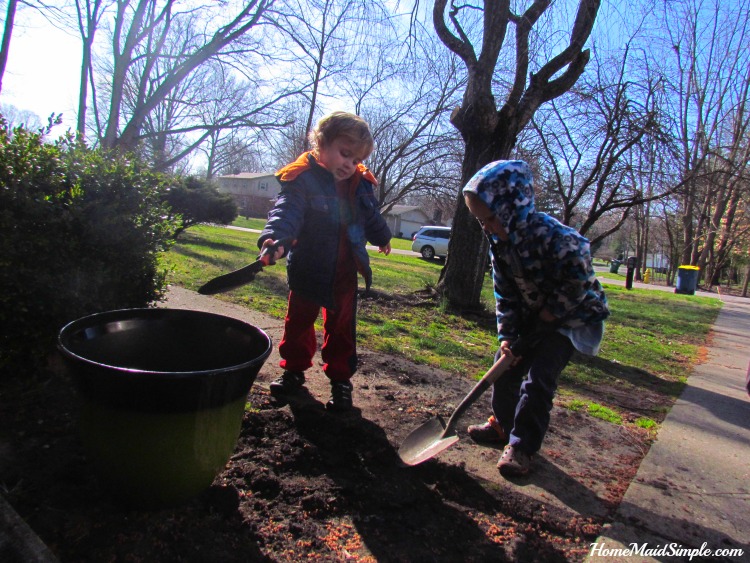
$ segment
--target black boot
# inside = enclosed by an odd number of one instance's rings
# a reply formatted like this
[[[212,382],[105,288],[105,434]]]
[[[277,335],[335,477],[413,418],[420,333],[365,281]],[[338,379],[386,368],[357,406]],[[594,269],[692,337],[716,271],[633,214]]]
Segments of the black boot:
[[[332,382],[331,387],[331,397],[326,404],[326,409],[330,411],[341,412],[350,410],[353,406],[352,395],[353,387],[350,382],[346,381],[347,382]]]
[[[293,371],[285,371],[280,378],[273,381],[269,386],[271,395],[275,396],[292,395],[301,389],[305,382],[305,376],[303,372]]]

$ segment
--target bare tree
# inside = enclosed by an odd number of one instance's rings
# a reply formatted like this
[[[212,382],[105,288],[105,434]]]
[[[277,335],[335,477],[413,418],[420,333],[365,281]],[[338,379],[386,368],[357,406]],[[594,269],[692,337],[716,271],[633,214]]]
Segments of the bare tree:
[[[260,138],[259,143],[265,145],[269,163],[272,169],[278,169],[291,162],[307,150],[307,118],[309,114],[309,106],[302,96],[285,100],[284,108],[288,125],[280,131],[259,131]]]
[[[207,170],[206,178],[222,174],[236,174],[242,172],[253,172],[258,173],[267,171],[266,160],[258,147],[256,139],[247,137],[239,131],[233,130],[219,138],[215,145],[212,140],[211,146],[215,147],[214,158],[208,161],[213,167]]]
[[[454,60],[443,52],[439,53],[430,37],[420,27],[418,40],[411,44],[404,44],[404,32],[397,22],[379,23],[376,19],[385,11],[375,2],[365,11],[361,3],[324,1],[315,17],[305,13],[301,5],[290,13],[275,13],[275,25],[286,33],[292,33],[289,58],[300,57],[303,72],[300,82],[307,85],[303,101],[295,100],[290,106],[296,122],[284,134],[273,137],[278,166],[291,160],[307,148],[307,140],[320,99],[335,98],[337,107],[352,104],[353,110],[367,119],[373,132],[376,148],[367,163],[379,180],[379,202],[386,207],[402,200],[413,192],[429,190],[441,185],[447,174],[437,174],[446,152],[455,150],[451,143],[456,133],[446,129],[440,118],[455,102],[458,85]]]
[[[522,12],[514,13],[509,0],[486,0],[483,8],[452,0],[436,0],[433,9],[433,23],[440,40],[463,61],[468,76],[462,103],[451,115],[451,122],[460,132],[465,143],[465,153],[462,165],[462,184],[480,168],[491,161],[508,157],[515,145],[518,136],[540,106],[562,95],[574,85],[583,72],[589,60],[589,50],[584,48],[593,27],[600,4],[600,0],[580,0],[566,43],[543,64],[537,65],[531,56],[542,48],[532,44],[532,40],[545,41],[545,33],[534,29],[552,4],[551,0],[535,0]],[[459,307],[478,307],[486,262],[484,255],[478,248],[487,248],[477,223],[470,216],[462,198],[458,197],[447,261],[441,276],[439,288],[450,304]],[[508,82],[499,84],[501,92],[493,91],[498,68],[507,64],[514,71]],[[516,43],[511,49],[512,53],[500,58],[506,39],[513,35]],[[558,10],[549,23],[564,20],[564,14]],[[471,29],[472,22],[482,26],[480,30]],[[505,100],[500,105],[496,102],[501,97]]]
[[[146,118],[158,105],[168,99],[185,79],[198,68],[211,59],[221,55],[230,47],[239,48],[240,42],[250,30],[256,27],[266,10],[272,5],[274,0],[253,0],[243,5],[239,12],[229,17],[221,13],[217,19],[211,5],[191,4],[185,3],[185,11],[177,11],[178,4],[176,0],[161,2],[154,0],[117,0],[111,36],[113,58],[111,81],[107,89],[108,105],[101,142],[104,147],[131,150],[139,143]],[[166,61],[162,51],[174,25],[185,20],[201,22],[201,27],[187,25],[181,26],[182,31],[192,30],[192,34],[183,37],[183,51]],[[127,84],[136,85],[136,89],[131,92],[133,103],[130,114],[124,112]],[[201,32],[196,31],[208,26],[212,17],[222,23],[215,31]]]
[[[268,82],[254,74],[237,72],[237,66],[257,67],[257,61],[252,58],[242,57],[239,50],[233,56],[235,60],[225,57],[211,59],[197,68],[180,82],[167,97],[154,107],[144,120],[139,142],[157,169],[168,170],[205,143],[212,144],[207,172],[213,176],[218,154],[217,149],[225,138],[236,139],[240,136],[247,136],[247,131],[284,128],[288,123],[281,108],[277,107],[280,101],[297,93],[275,83],[270,89]],[[123,106],[127,114],[133,115],[144,96],[149,98],[155,86],[149,76],[169,73],[171,65],[194,39],[193,22],[187,19],[173,24],[170,34],[163,42],[161,49],[162,55],[151,68],[142,60],[136,61],[124,89]]]
[[[191,97],[202,102],[195,104],[194,110],[198,115],[193,120],[202,125],[206,132],[205,141],[199,147],[207,159],[206,177],[210,178],[219,173],[229,173],[261,171],[262,162],[270,159],[263,159],[254,147],[261,132],[285,130],[291,123],[284,103],[278,103],[276,97],[270,98],[262,92],[262,87],[255,81],[240,80],[220,64],[212,64],[206,68],[207,72],[196,84],[196,90]]]
[[[546,159],[541,173],[536,186],[549,194],[554,194],[559,203],[559,217],[562,222],[574,226],[595,245],[618,229],[634,209],[641,214],[644,204],[665,196],[669,189],[655,182],[654,161],[662,144],[666,143],[667,137],[660,122],[658,99],[662,90],[660,78],[647,70],[644,76],[633,68],[629,61],[630,49],[627,45],[618,62],[596,60],[596,69],[565,97],[551,102],[531,120]],[[602,216],[619,216],[618,220],[592,237],[587,234]]]
[[[357,101],[371,126],[376,144],[375,151],[367,162],[379,181],[379,201],[386,211],[414,193],[440,192],[447,186],[455,193],[459,180],[449,159],[456,151],[457,137],[455,130],[445,126],[444,118],[455,104],[462,84],[457,77],[455,57],[440,53],[423,32],[407,53],[404,45],[397,60],[402,61],[389,79],[375,85],[374,79],[360,83],[368,86]],[[365,76],[373,76],[372,71]]]
[[[43,125],[39,116],[31,111],[25,110],[20,110],[12,105],[4,104],[0,104],[0,114],[2,114],[10,129],[20,126],[27,130],[40,130]]]
[[[707,258],[709,249],[703,246],[707,233],[716,232],[732,197],[724,187],[733,182],[726,174],[738,174],[737,162],[717,167],[715,161],[719,154],[726,158],[734,151],[721,148],[727,133],[738,127],[742,129],[748,97],[747,83],[750,55],[746,46],[750,38],[750,2],[743,0],[735,2],[681,0],[664,4],[661,22],[668,42],[663,51],[672,56],[656,58],[665,63],[666,84],[674,105],[673,115],[677,134],[676,153],[678,157],[677,181],[679,185],[681,225],[681,263],[694,265]],[[738,147],[735,133],[733,143]]]
[[[96,33],[99,28],[101,19],[114,0],[75,0],[75,4],[78,30],[82,41],[82,56],[79,86],[79,97],[77,121],[77,132],[84,137],[86,130],[87,106],[88,102],[88,86],[93,79],[92,52]]]
[[[307,150],[307,139],[318,114],[322,97],[340,97],[346,85],[365,77],[363,70],[374,51],[367,48],[375,42],[377,51],[382,49],[383,43],[375,30],[379,27],[387,26],[386,11],[379,0],[364,2],[356,0],[290,0],[274,10],[269,10],[267,17],[282,34],[287,47],[276,55],[279,64],[284,64],[288,72],[297,77],[307,102],[307,114],[305,119],[303,139]]]
[[[748,227],[739,220],[750,200],[750,121],[747,104],[747,90],[750,85],[750,70],[742,87],[745,91],[745,98],[737,108],[731,130],[726,137],[726,144],[722,143],[721,151],[715,157],[713,163],[717,170],[709,178],[712,184],[707,201],[711,202],[711,210],[710,217],[706,222],[704,242],[697,264],[705,273],[705,279],[709,285],[719,284],[719,274],[730,262],[732,250],[748,239]]]
[[[438,122],[439,112],[423,113],[415,112],[416,119],[409,119],[403,115],[399,121],[394,113],[382,114],[382,107],[380,112],[365,112],[365,116],[375,129],[376,150],[370,159],[369,164],[379,181],[379,189],[378,198],[385,211],[408,198],[417,194],[428,195],[441,192],[448,187],[454,195],[459,183],[459,179],[448,159],[456,150],[456,139],[451,131],[442,130]],[[408,106],[404,105],[398,111],[408,111]],[[410,100],[413,104],[417,100]]]

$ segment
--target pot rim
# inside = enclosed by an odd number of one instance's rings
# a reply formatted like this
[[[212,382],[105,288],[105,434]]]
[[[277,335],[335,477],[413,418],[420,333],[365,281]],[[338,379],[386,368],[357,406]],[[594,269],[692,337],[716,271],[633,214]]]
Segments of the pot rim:
[[[241,370],[265,361],[272,351],[273,345],[271,337],[261,328],[241,320],[231,317],[214,313],[190,309],[156,308],[125,308],[90,314],[67,323],[58,333],[57,340],[57,349],[68,358],[91,366],[102,367],[122,373],[134,375],[156,375],[171,378],[178,378],[206,376]],[[133,319],[140,315],[163,316],[171,314],[194,314],[229,321],[236,326],[249,327],[265,338],[267,344],[264,351],[250,360],[235,365],[203,370],[177,371],[162,371],[125,367],[99,362],[74,353],[65,343],[67,337],[82,325],[82,329],[95,327],[91,320],[113,317],[124,313],[131,314]],[[131,320],[125,316],[119,321]],[[106,324],[100,321],[99,325]]]

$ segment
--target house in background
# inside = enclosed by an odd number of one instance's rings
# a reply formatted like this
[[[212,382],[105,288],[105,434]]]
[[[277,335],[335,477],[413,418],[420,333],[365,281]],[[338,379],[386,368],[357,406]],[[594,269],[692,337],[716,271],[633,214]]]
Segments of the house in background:
[[[273,173],[240,173],[236,174],[217,176],[219,192],[230,194],[237,205],[240,216],[266,218],[282,188]],[[426,213],[421,206],[401,205],[395,205],[383,215],[393,235],[399,238],[409,239],[424,225],[442,225]]]
[[[394,205],[390,210],[383,215],[394,237],[407,239],[411,239],[414,234],[422,225],[431,225],[436,224],[424,210],[419,206],[401,205]]]
[[[220,192],[230,194],[233,198],[241,215],[247,217],[257,217],[262,218],[266,217],[280,191],[281,187],[274,175],[274,173],[243,173],[218,176],[218,188]]]

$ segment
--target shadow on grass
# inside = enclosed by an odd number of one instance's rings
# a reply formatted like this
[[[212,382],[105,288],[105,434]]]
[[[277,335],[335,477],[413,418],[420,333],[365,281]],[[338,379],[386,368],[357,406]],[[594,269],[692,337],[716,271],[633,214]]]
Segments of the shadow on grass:
[[[177,244],[171,251],[177,251],[184,250],[185,245],[200,247],[216,251],[229,252],[243,252],[248,251],[257,252],[257,248],[253,245],[246,245],[232,244],[224,242],[219,242],[211,241],[201,237],[193,236],[187,234],[180,238]]]
[[[604,375],[607,379],[612,381],[619,380],[636,387],[650,390],[676,398],[684,388],[685,383],[680,381],[666,379],[640,368],[619,363],[599,357],[591,357],[576,353],[571,360],[571,364],[583,365]]]
[[[229,265],[228,261],[190,250],[184,247],[175,247],[169,251],[171,252],[186,257],[194,259],[199,262],[212,265],[222,270],[230,271],[238,268],[242,266],[233,267]]]
[[[646,290],[631,292],[608,289],[608,296],[611,295],[610,306],[613,318],[617,318],[620,325],[644,332],[657,334],[668,338],[672,335],[679,335],[679,339],[688,341],[694,344],[704,343],[711,326],[715,323],[721,306],[719,301],[703,298],[690,300],[683,297],[658,291]],[[654,327],[659,327],[658,331],[654,333]]]
[[[640,368],[617,363],[598,357],[591,357],[575,354],[570,365],[585,366],[586,371],[596,372],[596,377],[583,379],[569,374],[564,371],[561,378],[561,384],[568,389],[600,404],[646,414],[660,421],[685,388],[685,382],[665,379]]]
[[[272,299],[277,298],[286,302],[289,291],[286,278],[274,276],[260,272],[252,282],[244,286],[245,290],[254,297]]]

